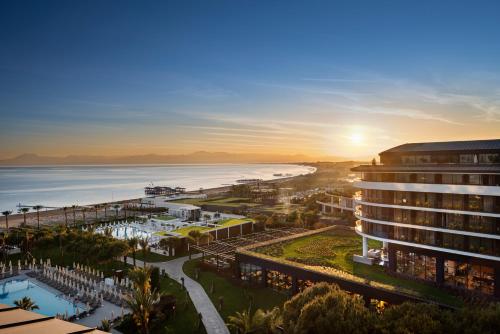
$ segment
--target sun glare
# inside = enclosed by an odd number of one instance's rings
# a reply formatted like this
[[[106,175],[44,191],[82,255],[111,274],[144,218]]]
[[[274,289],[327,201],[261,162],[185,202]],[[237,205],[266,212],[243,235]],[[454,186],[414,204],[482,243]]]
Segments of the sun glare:
[[[363,135],[359,133],[352,133],[350,136],[350,140],[352,144],[360,145],[363,141]]]

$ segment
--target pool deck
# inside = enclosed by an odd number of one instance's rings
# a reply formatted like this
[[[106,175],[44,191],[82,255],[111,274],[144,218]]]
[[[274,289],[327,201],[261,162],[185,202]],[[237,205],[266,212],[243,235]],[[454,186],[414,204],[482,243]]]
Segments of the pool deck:
[[[79,324],[89,327],[97,327],[101,325],[101,320],[107,319],[110,320],[117,317],[121,316],[122,308],[106,301],[103,301],[102,306],[98,308],[90,315],[86,317],[77,320],[72,322]],[[29,271],[22,271],[21,274],[0,280],[0,284],[1,283],[8,280],[17,278],[22,279],[28,279],[35,282],[38,285],[44,289],[56,295],[61,295],[61,291],[49,286],[35,278],[30,277],[24,274]],[[124,308],[122,313],[126,314],[130,312],[130,309]],[[82,309],[86,309],[86,305],[80,303],[79,305]],[[36,310],[32,311],[36,313]]]

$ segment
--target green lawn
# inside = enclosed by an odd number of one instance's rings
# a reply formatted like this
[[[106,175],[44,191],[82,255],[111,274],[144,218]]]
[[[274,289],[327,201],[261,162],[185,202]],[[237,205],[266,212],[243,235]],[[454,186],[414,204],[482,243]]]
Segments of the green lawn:
[[[234,218],[230,218],[228,219],[224,219],[218,222],[219,225],[225,227],[233,226],[235,225],[239,225],[246,222],[253,221],[252,219],[246,218],[240,218],[242,219]]]
[[[210,271],[200,271],[198,281],[203,287],[216,307],[219,308],[219,298],[223,296],[223,307],[220,315],[226,320],[229,315],[234,315],[235,312],[242,311],[247,309],[251,300],[253,300],[253,309],[261,308],[262,309],[271,309],[276,306],[282,306],[287,299],[286,295],[274,291],[269,288],[255,288],[257,287],[246,288],[234,283],[230,280],[215,273]],[[192,260],[185,263],[183,269],[186,274],[195,280],[195,269],[200,260]],[[214,293],[210,294],[212,282],[214,286]]]
[[[174,280],[169,278],[162,278],[161,285],[162,292],[171,294],[175,296],[177,301],[176,309],[176,313],[173,318],[174,319],[167,320],[166,324],[168,328],[172,330],[173,333],[207,333],[202,325],[201,331],[197,329],[198,320],[198,314],[190,298],[189,298],[184,290],[182,290],[182,286]],[[158,333],[166,333],[166,331],[158,331]]]
[[[188,236],[189,232],[196,230],[198,230],[201,232],[210,230],[212,229],[208,227],[198,226],[188,226],[190,227],[185,227],[172,231],[186,237]]]
[[[458,306],[462,305],[462,300],[455,296],[438,288],[426,283],[403,279],[394,277],[384,272],[383,268],[375,265],[371,266],[353,262],[352,258],[354,254],[362,254],[362,239],[353,231],[338,229],[331,231],[258,248],[254,251],[275,257],[314,266],[323,266],[336,268],[363,278],[382,283],[415,291],[419,296],[454,306]],[[369,248],[381,248],[381,243],[377,241],[369,240]]]
[[[170,260],[175,258],[165,255],[160,254],[153,252],[148,251],[145,258],[147,263],[148,262],[164,262]],[[136,253],[136,259],[139,260],[143,261],[144,257],[142,252],[143,251],[139,250]],[[133,255],[129,254],[131,258],[132,256]]]
[[[178,203],[182,203],[194,205],[198,206],[207,205],[215,205],[229,207],[239,207],[245,205],[249,207],[254,207],[260,205],[252,202],[247,198],[231,197],[217,197],[219,198],[207,199],[185,199],[175,200],[171,202]]]

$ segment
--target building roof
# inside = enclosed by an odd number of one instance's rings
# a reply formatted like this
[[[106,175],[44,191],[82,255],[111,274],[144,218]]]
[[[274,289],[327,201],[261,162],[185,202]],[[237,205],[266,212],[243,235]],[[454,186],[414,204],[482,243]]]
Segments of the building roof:
[[[384,151],[379,154],[392,153],[419,152],[427,152],[450,151],[467,151],[490,150],[500,150],[500,139],[492,139],[490,140],[457,141],[439,142],[413,143],[408,143],[394,147],[385,151]]]
[[[90,328],[85,326],[49,317],[33,312],[23,310],[17,307],[12,307],[4,304],[0,304],[0,334],[30,334],[34,333],[41,334],[91,333],[105,333],[94,328]]]

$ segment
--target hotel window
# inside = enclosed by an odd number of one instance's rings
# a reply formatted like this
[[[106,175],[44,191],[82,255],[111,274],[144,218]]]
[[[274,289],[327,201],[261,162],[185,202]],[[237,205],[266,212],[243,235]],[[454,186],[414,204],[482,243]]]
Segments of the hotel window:
[[[496,153],[497,154],[479,154],[479,163],[500,163],[500,154]]]
[[[407,183],[410,182],[410,175],[412,174],[404,173],[396,173],[395,176],[395,182],[403,183]]]
[[[463,209],[463,196],[458,194],[443,194],[443,208],[448,209],[452,209],[459,210]]]
[[[403,164],[408,165],[414,165],[415,163],[415,156],[403,156],[402,159]]]
[[[421,174],[417,174],[417,182],[420,183],[431,183],[431,184],[435,182],[434,180],[435,180],[434,174],[426,173],[419,173]]]
[[[407,205],[411,204],[409,202],[410,194],[406,192],[396,192],[395,195],[395,204],[403,205]]]
[[[481,265],[472,265],[468,263],[450,260],[445,260],[445,284],[447,285],[476,291],[491,295],[494,293],[494,269],[490,267]]]
[[[475,174],[470,174],[469,176],[469,180],[468,184],[475,185],[481,185],[482,183],[481,175]]]
[[[472,154],[461,154],[460,157],[460,163],[463,164],[473,164],[474,162],[474,155]]]
[[[443,247],[446,248],[450,249],[463,250],[464,248],[464,236],[450,233],[443,233]]]
[[[425,280],[431,281],[435,281],[436,273],[436,261],[435,257],[431,257],[423,255],[419,255],[414,253],[409,253],[397,250],[396,255],[396,261],[397,259],[396,271],[401,274],[419,278]]]
[[[430,155],[419,155],[415,157],[415,160],[416,164],[426,164],[431,162],[431,158]]]
[[[415,196],[415,204],[416,206],[425,207],[432,207],[434,206],[435,198],[435,194],[427,193],[416,193]]]
[[[463,182],[463,175],[461,174],[443,174],[442,177],[442,184],[462,184]]]
[[[464,216],[459,214],[445,214],[445,227],[449,229],[458,230],[463,230],[464,228]]]
[[[468,210],[474,211],[478,211],[482,210],[482,197],[478,195],[468,195]]]

